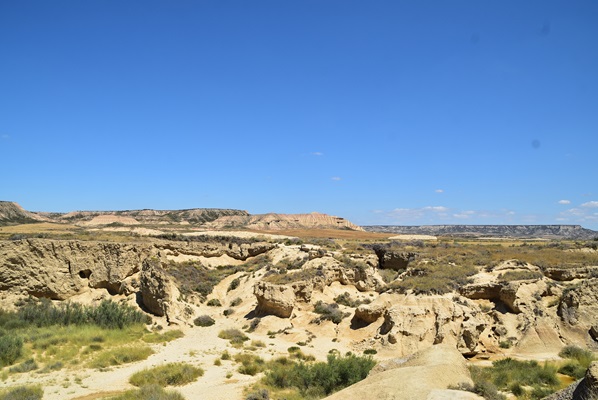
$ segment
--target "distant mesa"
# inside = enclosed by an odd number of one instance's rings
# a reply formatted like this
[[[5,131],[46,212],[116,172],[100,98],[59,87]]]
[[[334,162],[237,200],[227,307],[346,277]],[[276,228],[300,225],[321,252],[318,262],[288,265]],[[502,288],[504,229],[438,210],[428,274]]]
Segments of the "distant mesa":
[[[483,237],[525,238],[558,239],[575,239],[590,240],[598,237],[598,232],[584,228],[578,225],[437,225],[415,226],[383,225],[362,227],[369,232],[375,232],[390,233],[400,235],[420,235],[443,236],[466,237],[485,238]]]

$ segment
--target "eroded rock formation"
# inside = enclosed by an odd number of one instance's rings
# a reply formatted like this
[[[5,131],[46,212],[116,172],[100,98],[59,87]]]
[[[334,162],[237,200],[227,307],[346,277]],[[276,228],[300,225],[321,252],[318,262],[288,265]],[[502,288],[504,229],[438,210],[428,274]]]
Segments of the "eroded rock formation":
[[[258,282],[254,287],[254,295],[256,296],[258,303],[256,310],[257,315],[274,315],[283,318],[288,318],[291,316],[296,300],[293,288],[285,285],[277,285],[264,282]]]

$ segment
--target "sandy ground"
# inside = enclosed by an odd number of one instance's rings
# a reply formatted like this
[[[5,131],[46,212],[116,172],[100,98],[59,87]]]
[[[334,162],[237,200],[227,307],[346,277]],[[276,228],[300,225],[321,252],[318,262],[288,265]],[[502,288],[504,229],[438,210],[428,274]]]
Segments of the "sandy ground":
[[[418,235],[400,234],[402,235],[398,235],[387,238],[390,240],[437,240],[437,236],[425,235]]]

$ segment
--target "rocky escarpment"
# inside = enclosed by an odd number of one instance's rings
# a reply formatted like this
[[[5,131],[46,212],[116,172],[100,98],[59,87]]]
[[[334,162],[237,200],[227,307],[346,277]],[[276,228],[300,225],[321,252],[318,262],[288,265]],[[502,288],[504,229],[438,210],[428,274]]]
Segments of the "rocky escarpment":
[[[598,232],[584,228],[578,225],[439,225],[417,226],[378,225],[376,226],[362,226],[367,231],[400,234],[444,236],[505,237],[528,238],[545,238],[592,239],[598,237]]]
[[[120,293],[123,282],[141,270],[142,263],[150,256],[156,253],[152,245],[73,241],[59,241],[39,239],[29,239],[14,241],[0,241],[0,289],[40,297],[63,300],[79,293],[87,288],[104,288],[113,294]]]
[[[132,282],[149,259],[156,258],[166,263],[172,254],[193,257],[219,257],[225,255],[237,260],[243,260],[263,253],[271,249],[275,244],[258,242],[250,243],[186,242],[172,242],[161,240],[150,243],[123,243],[88,241],[36,239],[10,241],[0,241],[0,291],[8,291],[16,293],[61,300],[67,299],[90,288],[102,288],[113,294],[129,294],[136,289]]]

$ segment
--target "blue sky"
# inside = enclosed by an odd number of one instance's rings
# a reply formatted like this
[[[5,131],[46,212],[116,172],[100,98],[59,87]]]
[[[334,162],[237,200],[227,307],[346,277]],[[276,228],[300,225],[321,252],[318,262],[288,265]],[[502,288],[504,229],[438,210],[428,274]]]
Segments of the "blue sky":
[[[244,209],[253,213],[318,211],[345,217],[359,224],[578,224],[598,230],[598,2],[592,1],[208,1],[22,1],[0,1],[0,199],[19,202],[27,210],[48,211],[215,207]]]

